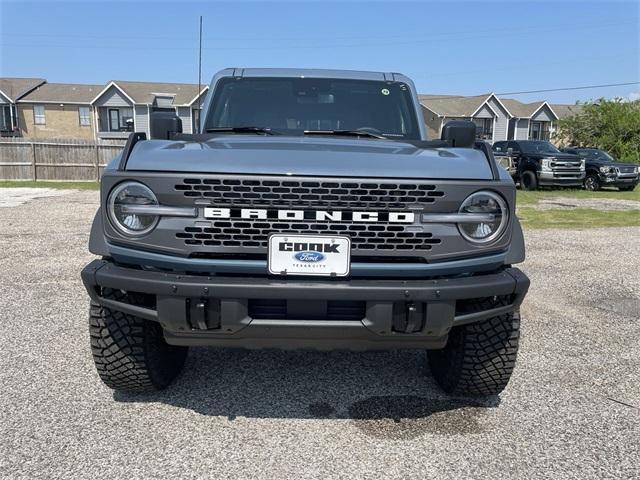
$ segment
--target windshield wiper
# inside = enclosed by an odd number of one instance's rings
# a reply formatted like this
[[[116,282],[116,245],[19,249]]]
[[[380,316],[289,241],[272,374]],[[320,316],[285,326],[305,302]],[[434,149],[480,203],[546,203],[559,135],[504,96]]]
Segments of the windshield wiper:
[[[234,133],[254,133],[259,134],[272,135],[277,134],[271,128],[250,126],[240,126],[238,127],[223,127],[207,128],[205,133],[223,133],[227,132]]]
[[[386,137],[368,131],[360,130],[304,130],[304,135],[335,135],[344,136],[365,137],[381,139],[387,139]]]

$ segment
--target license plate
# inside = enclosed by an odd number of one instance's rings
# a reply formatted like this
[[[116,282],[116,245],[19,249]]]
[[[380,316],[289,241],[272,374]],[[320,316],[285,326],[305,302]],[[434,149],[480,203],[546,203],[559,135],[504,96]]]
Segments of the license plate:
[[[349,275],[351,242],[349,237],[339,236],[326,236],[273,234],[269,237],[268,260],[269,272],[274,275],[296,275],[329,276],[343,277]]]

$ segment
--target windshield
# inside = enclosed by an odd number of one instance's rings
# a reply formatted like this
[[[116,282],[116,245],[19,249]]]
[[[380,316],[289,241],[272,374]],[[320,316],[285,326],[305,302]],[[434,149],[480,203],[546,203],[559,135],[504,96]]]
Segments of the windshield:
[[[546,141],[520,141],[519,143],[524,152],[524,153],[533,154],[540,153],[544,154],[551,153],[561,153],[554,145]]]
[[[616,160],[604,151],[596,149],[578,149],[577,152],[579,156],[586,159],[599,161],[606,162],[613,162]]]
[[[306,131],[362,130],[394,139],[421,139],[410,89],[406,84],[399,82],[305,78],[249,78],[224,78],[216,85],[212,106],[207,118],[204,130],[228,127],[254,127],[269,128],[279,134],[302,135]]]

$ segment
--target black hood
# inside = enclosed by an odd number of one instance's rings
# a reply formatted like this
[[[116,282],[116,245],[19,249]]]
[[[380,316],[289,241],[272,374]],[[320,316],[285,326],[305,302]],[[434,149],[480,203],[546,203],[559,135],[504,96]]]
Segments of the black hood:
[[[636,167],[637,165],[635,164],[622,162],[610,161],[599,159],[586,159],[586,166],[592,166],[597,167],[601,166],[618,167],[618,168],[625,167]]]
[[[582,157],[574,154],[562,153],[545,153],[539,152],[537,153],[525,153],[528,157],[538,159],[548,158],[552,158],[560,160],[571,161],[582,160]]]

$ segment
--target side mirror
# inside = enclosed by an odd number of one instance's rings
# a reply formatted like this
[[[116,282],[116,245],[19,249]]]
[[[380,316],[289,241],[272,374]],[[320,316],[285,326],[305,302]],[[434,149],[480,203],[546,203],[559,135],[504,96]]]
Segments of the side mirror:
[[[463,148],[471,148],[474,146],[476,139],[476,126],[474,122],[465,120],[453,120],[446,123],[443,128],[441,138],[444,141],[451,143],[452,147]]]
[[[182,133],[182,121],[174,112],[152,112],[150,115],[150,135],[151,139],[171,139],[176,133]]]

